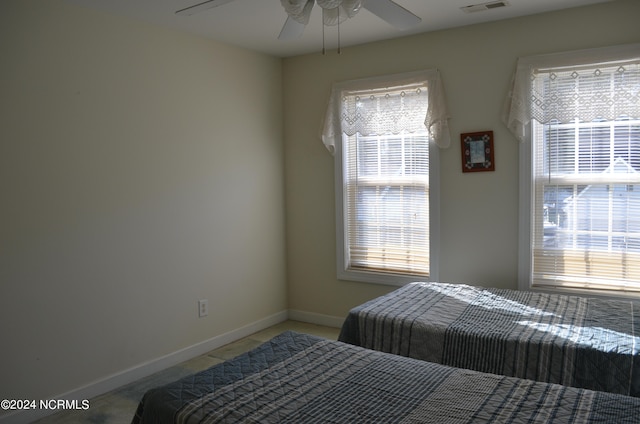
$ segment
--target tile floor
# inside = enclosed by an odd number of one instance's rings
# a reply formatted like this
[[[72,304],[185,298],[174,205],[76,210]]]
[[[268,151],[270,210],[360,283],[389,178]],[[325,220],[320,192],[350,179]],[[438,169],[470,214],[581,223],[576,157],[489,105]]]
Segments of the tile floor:
[[[190,374],[210,367],[225,360],[230,359],[265,342],[284,331],[292,330],[336,340],[340,329],[293,321],[286,321],[237,341],[180,364],[97,397],[90,400],[90,408],[85,411],[65,411],[37,420],[37,424],[85,423],[108,424],[119,424],[130,423],[135,413],[139,401],[148,389],[168,383]]]

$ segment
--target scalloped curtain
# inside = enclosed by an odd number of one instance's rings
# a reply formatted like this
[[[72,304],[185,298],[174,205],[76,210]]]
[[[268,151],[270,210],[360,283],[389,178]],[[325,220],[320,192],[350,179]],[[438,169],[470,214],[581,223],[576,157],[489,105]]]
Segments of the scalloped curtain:
[[[590,123],[596,119],[614,120],[621,117],[640,118],[640,44],[626,45],[528,57],[518,59],[517,66],[502,114],[502,120],[519,141],[524,140],[527,126],[533,118],[544,125],[553,121],[568,123],[577,120]]]
[[[414,133],[426,130],[440,148],[450,147],[450,137],[448,123],[448,114],[442,82],[438,70],[427,70],[415,72],[334,83],[332,88],[325,117],[321,138],[327,149],[334,155],[337,138],[344,134],[351,136],[357,133],[364,136],[376,135],[399,134],[403,132]],[[366,91],[366,95],[361,94],[356,98],[344,94]]]

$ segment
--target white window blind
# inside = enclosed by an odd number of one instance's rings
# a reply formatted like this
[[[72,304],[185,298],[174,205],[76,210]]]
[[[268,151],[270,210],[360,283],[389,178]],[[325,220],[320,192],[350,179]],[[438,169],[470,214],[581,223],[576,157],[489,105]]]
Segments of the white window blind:
[[[438,205],[432,202],[438,192],[433,190],[434,180],[437,187],[437,166],[433,167],[433,158],[438,156],[432,147],[435,136],[444,146],[449,144],[446,109],[441,85],[437,71],[420,72],[334,84],[325,122],[323,141],[336,158],[336,185],[338,278],[375,282],[401,283],[403,278],[419,277],[424,280],[433,275],[432,246],[435,233],[432,229],[438,214],[433,212]]]
[[[429,141],[425,130],[417,133],[379,136],[345,136],[346,228],[349,268],[371,271],[393,272],[429,276]]]
[[[535,124],[534,180],[533,239],[533,285],[544,285],[607,290],[640,290],[640,119],[622,118],[614,121],[598,120],[591,122]]]
[[[531,174],[522,178],[521,189],[530,193],[530,214],[522,249],[528,251],[527,264],[528,286],[583,289],[603,291],[640,291],[640,44],[610,48],[526,58],[519,61],[514,87],[505,121],[518,137],[527,141],[525,128],[530,121],[530,151]]]

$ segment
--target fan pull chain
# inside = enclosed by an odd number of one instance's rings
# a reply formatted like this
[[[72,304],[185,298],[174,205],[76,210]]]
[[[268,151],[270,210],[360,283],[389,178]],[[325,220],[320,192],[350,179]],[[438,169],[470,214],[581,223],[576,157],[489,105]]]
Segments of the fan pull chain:
[[[325,26],[323,21],[322,26],[322,55],[324,55],[326,54],[325,41]],[[323,12],[324,14],[324,11]]]
[[[325,29],[326,25],[324,24],[325,18],[326,9],[322,9],[323,16],[322,19],[322,54],[325,55],[326,53],[326,42]],[[338,54],[341,54],[341,50],[340,19],[340,10],[338,7],[337,11],[338,15],[337,26],[337,44],[338,42],[337,50]]]
[[[340,10],[338,7],[338,20],[337,29],[338,41],[338,45],[337,50],[338,54],[341,54],[340,34]]]

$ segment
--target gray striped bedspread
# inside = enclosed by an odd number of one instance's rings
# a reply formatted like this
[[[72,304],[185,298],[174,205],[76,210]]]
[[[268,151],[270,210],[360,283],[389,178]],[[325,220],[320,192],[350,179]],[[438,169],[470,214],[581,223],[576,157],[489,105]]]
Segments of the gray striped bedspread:
[[[287,332],[236,358],[166,386],[151,390],[144,395],[133,420],[133,424],[192,423],[350,423],[448,423],[637,423],[640,416],[640,398],[555,385],[455,368],[371,350],[294,332]]]
[[[452,366],[497,374],[640,397],[640,302],[601,299],[501,289],[484,288],[458,284],[436,283],[413,283],[352,309],[343,325],[339,340],[367,348]]]

